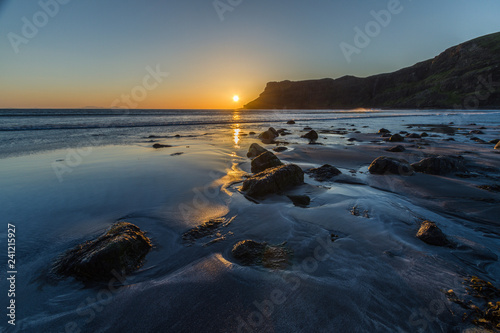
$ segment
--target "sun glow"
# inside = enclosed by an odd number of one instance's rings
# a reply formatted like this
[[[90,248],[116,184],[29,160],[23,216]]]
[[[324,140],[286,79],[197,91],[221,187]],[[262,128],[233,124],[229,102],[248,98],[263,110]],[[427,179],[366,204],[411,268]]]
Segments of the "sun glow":
[[[239,100],[239,96],[238,95],[234,95],[233,97],[233,101],[236,102],[240,101]]]

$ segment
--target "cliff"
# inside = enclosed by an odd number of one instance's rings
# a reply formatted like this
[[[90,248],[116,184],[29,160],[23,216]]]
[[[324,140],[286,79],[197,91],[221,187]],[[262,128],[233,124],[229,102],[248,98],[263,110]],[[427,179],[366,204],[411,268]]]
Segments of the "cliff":
[[[422,108],[455,109],[500,108],[500,32],[474,39],[448,49],[434,58],[394,72],[362,78],[347,76],[336,79],[323,79],[317,80],[269,82],[264,91],[257,99],[244,106],[248,109],[340,109],[363,108]]]

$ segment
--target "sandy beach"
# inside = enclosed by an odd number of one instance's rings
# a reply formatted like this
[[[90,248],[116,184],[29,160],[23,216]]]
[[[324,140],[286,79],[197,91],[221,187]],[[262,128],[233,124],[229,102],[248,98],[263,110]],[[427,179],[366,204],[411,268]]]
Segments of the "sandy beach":
[[[335,331],[340,327],[349,327],[354,331],[464,331],[475,326],[462,319],[460,306],[452,302],[443,291],[451,289],[460,297],[468,298],[462,279],[473,276],[494,282],[500,274],[498,262],[500,229],[498,224],[499,206],[500,156],[489,141],[498,136],[499,124],[408,123],[405,118],[393,118],[383,126],[393,133],[404,132],[430,135],[394,143],[379,134],[380,127],[364,120],[219,125],[203,130],[163,133],[159,130],[135,136],[134,144],[80,147],[77,155],[68,155],[71,150],[57,150],[2,159],[2,201],[8,221],[17,227],[19,268],[24,274],[18,280],[18,302],[32,305],[19,308],[19,331],[63,332],[66,327],[97,332],[132,330],[154,332],[164,326],[176,331],[245,332],[278,332],[303,331],[310,327],[317,331]],[[153,245],[141,268],[120,281],[120,287],[109,287],[107,283],[85,284],[73,278],[55,277],[49,270],[56,258],[76,245],[99,236],[112,224],[119,221],[130,222],[146,232]],[[320,182],[306,172],[303,184],[263,197],[247,198],[241,184],[251,175],[251,159],[245,155],[253,142],[271,151],[285,164],[295,164],[305,171],[327,164],[337,167],[341,174]],[[379,156],[407,159],[410,164],[437,155],[463,156],[466,169],[439,176],[417,172],[410,176],[369,174],[368,167]],[[287,248],[286,263],[278,268],[244,264],[232,254],[233,246],[244,239]],[[423,220],[435,222],[453,246],[430,246],[415,236]],[[212,231],[186,242],[186,232],[216,218],[227,221]],[[287,129],[290,134],[276,138],[277,143],[265,144],[257,137],[270,126]],[[287,195],[307,195],[311,200],[306,206],[295,206]],[[301,137],[313,128],[320,137],[313,144]],[[438,133],[437,127],[454,127],[454,135]],[[404,152],[387,152],[394,145],[404,146]],[[469,140],[474,136],[482,138],[486,143]],[[283,152],[272,151],[278,147],[287,147]],[[479,129],[485,134],[468,134]]]

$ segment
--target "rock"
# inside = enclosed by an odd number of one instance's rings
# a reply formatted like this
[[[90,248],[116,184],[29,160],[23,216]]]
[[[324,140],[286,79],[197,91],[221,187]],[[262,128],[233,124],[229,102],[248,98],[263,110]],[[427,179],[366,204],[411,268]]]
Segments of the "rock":
[[[396,145],[398,146],[394,146],[388,149],[387,150],[387,151],[392,152],[404,152],[406,150],[404,146],[400,145]]]
[[[419,134],[415,133],[412,133],[405,136],[408,138],[417,139],[419,139],[422,137]]]
[[[253,158],[258,156],[263,153],[267,152],[267,149],[263,148],[263,147],[256,143],[252,143],[254,144],[251,144],[247,153],[247,157],[249,158]]]
[[[300,167],[294,164],[288,164],[265,170],[245,180],[241,189],[242,191],[246,191],[247,195],[254,197],[262,196],[269,194],[281,192],[293,186],[303,184],[304,180],[304,173]]]
[[[173,147],[170,145],[165,145],[157,143],[152,146],[152,147],[156,149],[165,148]]]
[[[408,132],[406,131],[400,131],[399,134],[408,134]]]
[[[472,135],[476,134],[476,135],[480,134],[484,134],[484,132],[480,130],[472,130],[467,134]]]
[[[273,152],[267,151],[263,153],[254,158],[251,163],[251,172],[254,173],[258,173],[263,171],[267,169],[279,166],[284,164],[272,153]]]
[[[304,207],[308,206],[310,203],[310,197],[306,195],[288,195],[287,197],[292,201],[295,206]]]
[[[234,258],[244,265],[248,266],[257,265],[261,265],[267,268],[276,269],[282,269],[287,268],[291,251],[285,248],[283,244],[275,246],[271,246],[264,242],[258,242],[251,240],[244,240],[235,244],[232,249],[232,254]]]
[[[430,136],[429,135],[428,133],[424,132],[420,134],[420,136],[421,138],[426,137]]]
[[[500,149],[500,142],[499,142],[495,145],[494,149]]]
[[[312,130],[302,136],[300,137],[308,139],[311,141],[316,141],[318,138],[318,133],[316,131]]]
[[[228,220],[222,218],[212,219],[200,225],[189,230],[182,235],[183,241],[189,243],[193,243],[197,240],[205,237],[212,236],[222,227],[226,226],[231,223],[234,217]]]
[[[438,246],[449,246],[450,242],[442,232],[436,225],[435,223],[427,220],[423,221],[418,232],[417,231],[416,237],[428,244]]]
[[[387,137],[391,137],[391,134],[389,133],[385,133],[381,135],[381,137],[386,138]]]
[[[464,159],[460,155],[459,157],[447,156],[438,156],[434,157],[430,157],[423,159],[417,163],[413,163],[412,166],[415,171],[428,174],[439,175],[443,175],[452,172],[465,171]]]
[[[297,123],[293,120],[290,120],[286,123],[289,124],[294,124]]]
[[[312,128],[307,126],[308,127],[304,127],[303,130],[307,131],[305,130],[309,131],[313,129]]]
[[[390,133],[390,131],[384,128],[381,128],[378,132],[378,134],[383,134]]]
[[[85,281],[103,281],[111,279],[114,271],[119,274],[128,274],[134,271],[140,267],[144,258],[152,247],[150,239],[136,226],[130,223],[124,222],[117,222],[110,227],[107,232],[94,240],[83,243],[70,250],[57,259],[53,267],[53,272],[59,275],[66,276],[71,276],[78,280]]]
[[[368,169],[371,174],[395,174],[400,175],[409,176],[413,174],[413,169],[407,161],[403,159],[399,159],[382,156],[375,159],[370,165]]]
[[[494,144],[498,144],[496,143],[500,142],[500,139],[495,139],[491,140],[487,143]]]
[[[436,125],[431,128],[431,131],[437,133],[445,134],[450,135],[454,135],[456,131],[455,129],[449,126],[445,125]]]
[[[389,139],[390,142],[400,142],[404,141],[404,138],[399,134],[396,134],[392,135]]]
[[[257,133],[252,131],[251,131],[247,134],[251,135],[255,135]]]
[[[309,170],[305,172],[308,174],[316,180],[319,181],[325,181],[330,179],[336,176],[341,174],[342,172],[335,167],[328,164],[326,164],[322,166],[317,168],[309,169]]]
[[[273,143],[275,138],[279,136],[279,135],[275,129],[271,127],[267,130],[268,131],[263,132],[258,136],[259,138],[264,143],[268,144]]]
[[[278,152],[282,152],[288,150],[288,148],[283,146],[279,146],[281,147],[277,147],[273,149],[273,151]]]

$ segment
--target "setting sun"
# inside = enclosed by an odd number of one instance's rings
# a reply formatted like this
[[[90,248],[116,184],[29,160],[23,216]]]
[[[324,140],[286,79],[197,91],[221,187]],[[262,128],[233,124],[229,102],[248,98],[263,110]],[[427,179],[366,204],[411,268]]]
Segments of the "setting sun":
[[[233,101],[236,102],[240,101],[239,100],[239,96],[238,95],[234,95],[233,97]]]

